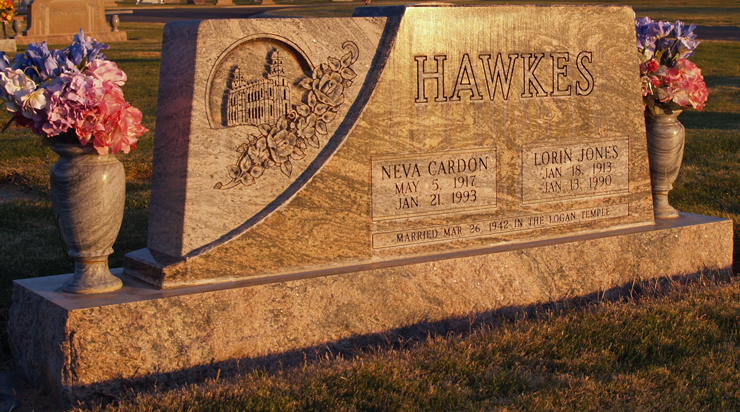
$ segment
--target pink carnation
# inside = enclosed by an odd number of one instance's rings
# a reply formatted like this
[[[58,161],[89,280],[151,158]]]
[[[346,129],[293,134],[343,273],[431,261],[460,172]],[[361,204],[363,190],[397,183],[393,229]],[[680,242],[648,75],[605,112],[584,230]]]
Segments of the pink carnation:
[[[103,130],[94,133],[93,145],[100,154],[105,154],[111,151],[116,154],[120,151],[128,153],[131,147],[135,148],[135,144],[138,140],[137,138],[148,130],[141,125],[142,115],[140,111],[129,104],[124,99],[122,90],[112,81],[104,81],[104,87],[106,92],[100,104],[103,118],[102,122]]]
[[[82,145],[87,145],[94,133],[103,132],[105,129],[101,122],[104,114],[101,105],[92,107],[83,112],[82,113],[82,119],[77,121],[74,126],[75,131]]]
[[[127,80],[126,74],[118,68],[115,62],[104,60],[94,60],[86,66],[86,71],[101,81],[110,81],[119,86],[123,86]]]
[[[669,78],[664,78],[664,82],[675,90],[673,101],[682,106],[686,106],[690,105],[697,110],[701,111],[708,97],[708,90],[701,74],[701,70],[692,62],[684,59],[678,59],[674,67],[669,70]]]

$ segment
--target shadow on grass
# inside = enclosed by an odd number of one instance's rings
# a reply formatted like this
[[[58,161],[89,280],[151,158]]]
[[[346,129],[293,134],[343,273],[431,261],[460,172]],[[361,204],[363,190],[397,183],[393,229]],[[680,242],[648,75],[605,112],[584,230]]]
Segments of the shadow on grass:
[[[701,112],[687,110],[682,113],[680,119],[681,123],[688,129],[711,129],[734,130],[740,129],[740,116],[730,116],[726,113],[718,112],[709,112],[705,111]]]
[[[726,285],[734,281],[735,277],[727,270],[718,272],[706,273],[699,272],[688,275],[662,278],[626,284],[603,291],[543,304],[510,307],[434,322],[422,322],[406,327],[341,340],[325,344],[265,357],[224,361],[168,373],[153,374],[147,377],[128,380],[116,380],[94,385],[77,387],[73,390],[82,396],[81,407],[102,407],[115,405],[118,400],[136,393],[143,394],[176,390],[211,379],[225,379],[253,373],[263,374],[277,372],[286,368],[297,368],[324,359],[351,358],[359,354],[375,353],[381,351],[406,350],[425,343],[431,338],[442,337],[451,334],[469,335],[478,331],[491,331],[524,319],[548,321],[555,313],[592,310],[602,305],[618,302],[639,302],[644,299],[689,291],[691,287],[710,285]],[[626,348],[619,358],[626,369],[642,368],[672,362],[684,355],[679,350],[670,350],[663,353],[639,353],[639,348]]]

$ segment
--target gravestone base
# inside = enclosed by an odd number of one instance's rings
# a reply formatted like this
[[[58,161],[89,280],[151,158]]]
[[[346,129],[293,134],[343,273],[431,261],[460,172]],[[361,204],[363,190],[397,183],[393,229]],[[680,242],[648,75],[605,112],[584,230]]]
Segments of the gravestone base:
[[[20,36],[15,38],[15,42],[20,46],[24,46],[34,42],[41,43],[45,41],[50,45],[67,45],[72,42],[76,33],[72,33],[70,34],[63,34],[31,36]],[[111,32],[95,32],[91,33],[85,32],[85,36],[90,37],[100,42],[106,43],[117,42],[123,42],[127,41],[127,35],[125,31]]]
[[[30,384],[51,391],[67,404],[97,392],[107,393],[137,381],[155,380],[161,385],[185,379],[236,360],[261,359],[274,355],[296,353],[330,343],[399,329],[489,313],[502,308],[513,308],[585,295],[649,279],[710,273],[731,275],[733,246],[733,223],[729,220],[682,213],[678,219],[660,220],[653,225],[480,249],[395,262],[391,265],[350,267],[342,273],[308,273],[160,290],[122,275],[121,269],[113,271],[125,281],[120,291],[99,295],[74,295],[61,292],[61,286],[70,274],[15,281],[8,331],[15,364]]]
[[[15,52],[16,50],[16,44],[17,44],[15,39],[0,39],[0,51],[5,52]]]

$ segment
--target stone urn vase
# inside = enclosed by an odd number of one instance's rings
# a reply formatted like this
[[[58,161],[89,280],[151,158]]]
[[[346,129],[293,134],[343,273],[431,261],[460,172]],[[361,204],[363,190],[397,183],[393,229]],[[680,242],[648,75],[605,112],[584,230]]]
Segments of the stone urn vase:
[[[645,114],[646,125],[647,143],[650,171],[654,213],[655,219],[675,218],[679,215],[676,209],[671,206],[668,201],[668,192],[673,189],[673,185],[678,175],[682,161],[685,141],[685,131],[684,127],[677,118],[681,111],[674,111],[670,114],[660,112],[653,118]]]
[[[76,144],[56,144],[52,145],[52,150],[61,156],[52,168],[50,181],[53,211],[67,255],[76,262],[74,274],[62,287],[65,292],[85,294],[102,293],[116,290],[122,287],[122,281],[111,274],[108,265],[108,257],[113,251],[112,247],[116,239],[122,223],[125,197],[125,173],[123,165],[113,154],[99,155],[93,147]]]

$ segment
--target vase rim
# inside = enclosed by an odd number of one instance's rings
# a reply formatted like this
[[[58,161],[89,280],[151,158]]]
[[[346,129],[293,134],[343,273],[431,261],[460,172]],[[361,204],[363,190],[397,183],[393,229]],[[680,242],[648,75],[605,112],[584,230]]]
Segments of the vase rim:
[[[97,153],[92,145],[84,145],[77,143],[55,143],[50,147],[53,151],[61,155],[77,155],[91,153]]]
[[[659,117],[671,117],[680,115],[683,111],[684,110],[673,110],[670,114],[665,112],[664,110],[661,110],[657,112],[655,117],[661,116]],[[645,112],[645,116],[649,118],[650,118],[650,116],[646,110]]]

